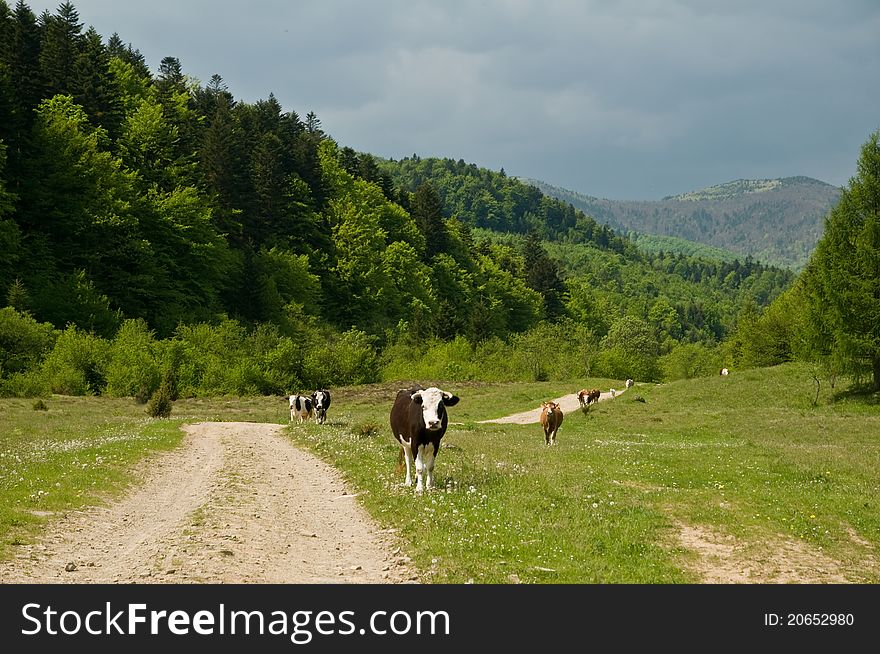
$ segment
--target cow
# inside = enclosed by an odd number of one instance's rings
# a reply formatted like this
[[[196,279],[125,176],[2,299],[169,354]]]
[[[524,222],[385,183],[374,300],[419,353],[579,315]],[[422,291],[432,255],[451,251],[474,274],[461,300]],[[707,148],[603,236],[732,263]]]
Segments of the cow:
[[[557,432],[563,420],[563,412],[556,402],[548,401],[541,404],[542,411],[540,420],[543,427],[545,438],[545,444],[549,446],[555,444]]]
[[[588,410],[590,402],[589,398],[590,390],[586,389],[583,389],[577,392],[577,397],[580,407],[585,414]]]
[[[393,434],[400,446],[398,461],[399,467],[405,458],[406,472],[405,486],[412,486],[412,475],[411,468],[414,461],[416,472],[416,492],[421,493],[424,489],[431,490],[435,460],[438,453],[440,442],[447,429],[448,421],[447,407],[454,406],[461,398],[435,387],[425,388],[417,384],[407,389],[401,389],[396,396],[390,415],[390,423]]]
[[[577,394],[578,401],[580,405],[582,412],[586,414],[589,409],[589,405],[599,400],[601,393],[599,389],[582,389]]]
[[[326,418],[326,414],[331,402],[331,397],[329,391],[326,389],[321,389],[314,392],[311,397],[315,415],[315,421],[319,424],[324,424]]]
[[[290,421],[293,422],[294,418],[298,418],[300,424],[313,416],[313,402],[311,397],[300,395],[289,395],[290,413]]]
[[[631,379],[627,379],[625,383],[625,387],[628,389],[632,387],[634,384],[634,380],[630,378]]]
[[[720,371],[720,375],[723,376],[727,376],[729,375],[729,371],[728,368],[722,368]]]

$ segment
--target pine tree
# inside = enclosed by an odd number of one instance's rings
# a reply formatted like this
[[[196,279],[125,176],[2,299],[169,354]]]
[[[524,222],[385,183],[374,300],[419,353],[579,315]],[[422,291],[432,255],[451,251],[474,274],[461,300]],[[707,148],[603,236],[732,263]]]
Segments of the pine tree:
[[[151,74],[144,57],[139,50],[133,49],[131,44],[125,45],[118,34],[114,33],[107,42],[107,52],[110,57],[116,57],[129,64],[134,68],[140,78],[151,79]]]
[[[447,251],[447,243],[448,239],[443,217],[443,204],[436,187],[430,183],[422,183],[412,195],[410,211],[411,216],[420,230],[425,236],[426,244],[424,260],[427,264],[433,256]]]
[[[91,27],[84,36],[82,51],[77,61],[74,98],[85,110],[94,125],[104,127],[112,140],[117,136],[123,119],[121,101],[115,84],[109,69],[109,55],[99,34]]]
[[[527,236],[524,244],[522,253],[525,264],[524,268],[527,286],[540,293],[544,299],[545,310],[548,318],[553,319],[561,317],[564,313],[564,305],[563,300],[566,290],[560,276],[559,267],[547,254],[536,231],[531,231]]]
[[[862,148],[856,175],[844,189],[838,202],[826,219],[825,230],[808,267],[806,282],[812,302],[813,323],[831,338],[832,352],[841,358],[853,372],[868,371],[873,380],[873,389],[880,392],[880,279],[880,130],[872,134]]]
[[[71,2],[64,2],[58,8],[57,14],[53,16],[44,15],[44,32],[39,56],[40,68],[42,76],[44,97],[48,98],[58,94],[68,94],[73,93],[76,75],[76,65],[84,45],[84,37],[82,33],[83,24],[79,22],[79,14]]]
[[[29,136],[34,120],[34,110],[42,98],[39,63],[40,43],[40,32],[36,17],[23,0],[19,0],[11,16],[9,30],[9,41],[6,49],[3,53],[10,94],[9,120],[0,120],[0,136],[9,148],[7,153],[8,159],[7,177],[10,188],[18,189],[21,183],[22,167],[28,147]]]

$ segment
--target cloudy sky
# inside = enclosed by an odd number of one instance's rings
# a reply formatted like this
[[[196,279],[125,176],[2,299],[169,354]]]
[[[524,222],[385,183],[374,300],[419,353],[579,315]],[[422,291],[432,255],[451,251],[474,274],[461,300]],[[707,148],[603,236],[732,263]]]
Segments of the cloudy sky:
[[[206,82],[217,72],[237,99],[252,102],[274,93],[284,107],[302,115],[315,110],[326,131],[341,144],[386,157],[449,156],[514,175],[536,178],[586,194],[616,199],[654,199],[736,179],[805,175],[843,186],[854,173],[860,147],[880,123],[880,2],[869,0],[477,0],[253,0],[230,2],[219,0],[73,0],[83,23],[94,26],[105,39],[115,32],[144,55],[153,72],[165,55],[179,58],[185,73]],[[35,13],[56,9],[58,2],[25,1]]]

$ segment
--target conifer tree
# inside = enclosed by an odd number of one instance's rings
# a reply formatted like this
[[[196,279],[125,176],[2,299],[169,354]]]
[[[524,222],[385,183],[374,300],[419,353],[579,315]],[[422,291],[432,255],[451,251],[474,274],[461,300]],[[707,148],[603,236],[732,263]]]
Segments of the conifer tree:
[[[425,235],[426,245],[424,257],[425,262],[430,261],[432,257],[447,250],[447,235],[442,212],[443,206],[440,196],[435,186],[430,183],[422,183],[412,196],[410,211],[411,216],[420,230]]]
[[[119,129],[123,119],[121,103],[118,92],[109,69],[109,55],[100,36],[92,27],[84,35],[82,50],[76,63],[75,77],[73,81],[74,91],[74,100],[83,107],[94,125],[104,127],[112,139],[119,135]]]
[[[856,175],[843,190],[839,201],[826,218],[824,235],[817,246],[807,271],[807,285],[812,302],[812,318],[817,330],[830,337],[831,350],[854,372],[867,371],[872,378],[874,391],[880,390],[880,284],[880,130],[872,134],[862,148]]]
[[[43,37],[40,50],[39,59],[45,99],[57,94],[71,94],[74,89],[74,81],[76,77],[76,66],[84,45],[84,37],[82,33],[83,24],[79,20],[79,14],[71,2],[64,2],[59,6],[56,15],[43,15]]]
[[[523,248],[523,258],[525,262],[526,285],[543,295],[546,314],[548,318],[553,319],[561,317],[564,313],[563,297],[565,293],[565,288],[560,276],[559,267],[547,254],[536,231],[531,231],[527,236]]]

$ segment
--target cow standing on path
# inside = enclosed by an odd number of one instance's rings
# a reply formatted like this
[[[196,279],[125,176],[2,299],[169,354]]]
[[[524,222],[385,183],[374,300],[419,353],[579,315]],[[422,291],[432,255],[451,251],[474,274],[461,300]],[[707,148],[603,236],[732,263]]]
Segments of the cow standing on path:
[[[459,397],[435,387],[425,388],[417,385],[407,389],[403,389],[398,392],[391,411],[390,422],[394,436],[400,445],[399,461],[405,458],[406,468],[405,486],[412,485],[411,468],[414,461],[416,470],[416,491],[421,492],[432,487],[434,462],[438,453],[440,441],[445,433],[448,423],[447,406],[452,406],[458,403]]]
[[[556,444],[556,434],[563,420],[563,413],[558,404],[552,401],[548,401],[541,404],[542,411],[540,420],[544,430],[545,440],[547,446]]]

